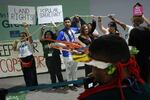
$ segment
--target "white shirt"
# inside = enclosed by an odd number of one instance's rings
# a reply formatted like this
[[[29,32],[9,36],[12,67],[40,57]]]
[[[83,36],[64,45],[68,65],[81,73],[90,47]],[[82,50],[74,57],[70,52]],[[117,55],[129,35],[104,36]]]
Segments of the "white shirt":
[[[29,41],[24,41],[26,42],[20,42],[17,44],[17,48],[19,51],[19,57],[22,58],[29,56],[33,54],[33,48],[31,44],[30,45]]]
[[[129,25],[126,25],[126,27],[125,31],[126,31],[125,35],[125,39],[128,44],[129,35],[131,31],[134,27]]]

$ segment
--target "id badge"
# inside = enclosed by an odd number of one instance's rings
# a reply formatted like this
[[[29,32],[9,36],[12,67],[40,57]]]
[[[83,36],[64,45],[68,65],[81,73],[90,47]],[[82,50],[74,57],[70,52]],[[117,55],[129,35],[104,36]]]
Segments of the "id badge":
[[[52,53],[48,53],[48,57],[52,56]]]

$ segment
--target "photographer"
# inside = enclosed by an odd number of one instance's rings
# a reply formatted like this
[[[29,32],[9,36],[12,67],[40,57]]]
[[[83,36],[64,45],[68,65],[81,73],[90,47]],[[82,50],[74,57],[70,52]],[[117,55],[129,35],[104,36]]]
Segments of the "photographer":
[[[139,67],[136,62],[134,57],[130,55],[129,49],[127,44],[125,40],[122,38],[112,34],[113,35],[104,35],[93,41],[89,48],[89,56],[93,59],[89,64],[93,66],[92,71],[94,79],[93,81],[98,84],[94,86],[89,85],[89,89],[86,89],[83,93],[82,92],[78,98],[78,100],[98,100],[98,98],[102,100],[144,100],[150,100],[150,87],[147,86],[141,78],[140,76],[140,72]]]

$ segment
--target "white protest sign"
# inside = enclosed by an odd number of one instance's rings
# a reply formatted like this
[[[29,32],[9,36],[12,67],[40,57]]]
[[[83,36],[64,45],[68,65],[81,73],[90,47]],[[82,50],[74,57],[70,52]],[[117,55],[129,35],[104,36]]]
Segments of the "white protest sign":
[[[9,23],[10,24],[23,24],[21,23],[25,22],[29,24],[35,24],[35,20],[36,22],[35,17],[35,7],[23,6],[10,6],[9,4],[8,9]]]
[[[62,5],[57,5],[53,6],[41,6],[37,7],[38,22],[38,24],[42,24],[56,22],[63,22],[63,16]]]

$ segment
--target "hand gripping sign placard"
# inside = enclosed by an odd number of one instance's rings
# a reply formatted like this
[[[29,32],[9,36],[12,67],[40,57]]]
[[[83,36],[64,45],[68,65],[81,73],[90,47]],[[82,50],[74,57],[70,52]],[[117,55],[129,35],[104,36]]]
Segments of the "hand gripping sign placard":
[[[56,22],[63,22],[63,16],[62,5],[57,5],[53,6],[41,6],[37,7],[38,22],[38,24],[42,24]]]
[[[29,24],[35,24],[35,20],[36,22],[35,17],[35,7],[23,6],[13,6],[9,5],[8,8],[9,23],[10,24],[23,24],[21,23],[25,22]]]

